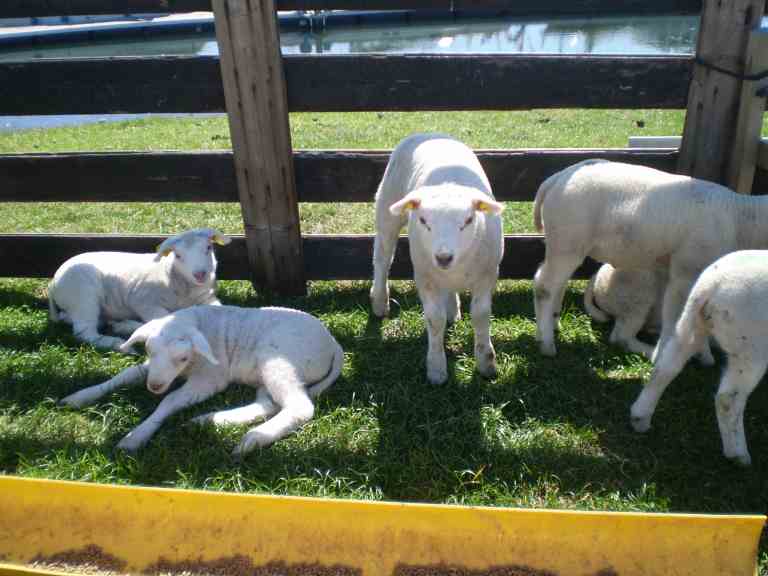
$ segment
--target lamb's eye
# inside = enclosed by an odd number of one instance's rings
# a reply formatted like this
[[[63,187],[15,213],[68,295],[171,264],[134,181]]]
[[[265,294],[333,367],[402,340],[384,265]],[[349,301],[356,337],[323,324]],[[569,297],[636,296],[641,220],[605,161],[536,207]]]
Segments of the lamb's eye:
[[[473,221],[473,216],[470,216],[465,220],[464,225],[462,228],[465,228],[470,225]]]
[[[430,228],[427,223],[424,217],[419,217],[419,219],[420,223],[426,227],[429,231]]]
[[[184,357],[180,357],[178,360],[179,363],[186,363],[189,359],[189,357],[187,356],[182,356]]]

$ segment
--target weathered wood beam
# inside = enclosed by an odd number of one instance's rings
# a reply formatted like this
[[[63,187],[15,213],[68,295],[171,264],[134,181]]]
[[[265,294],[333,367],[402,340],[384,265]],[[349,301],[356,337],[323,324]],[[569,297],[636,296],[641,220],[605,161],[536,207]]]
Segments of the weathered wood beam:
[[[768,139],[763,138],[760,143],[758,149],[758,153],[757,162],[758,170],[768,171]]]
[[[693,59],[686,56],[642,56],[462,55],[337,55],[285,56],[284,63],[290,111],[526,110],[533,108],[684,108]],[[223,112],[224,96],[218,58],[209,56],[169,57],[124,57],[93,59],[54,59],[28,62],[0,63],[0,110],[6,115],[195,112]]]
[[[275,5],[278,10],[479,10],[491,10],[518,15],[545,14],[646,13],[650,14],[667,13],[695,13],[701,10],[701,0],[477,0],[276,0]],[[96,14],[156,13],[207,11],[211,10],[211,0],[4,0],[0,7],[0,18],[33,17]]]
[[[232,152],[215,152],[85,153],[0,155],[0,202],[44,202],[61,201],[86,202],[238,202],[238,197]],[[677,152],[630,149],[521,149],[517,150],[478,150],[477,154],[489,177],[497,198],[506,201],[531,201],[541,181],[555,172],[584,159],[599,158],[640,164],[670,171],[674,169]],[[390,155],[390,151],[299,151],[294,153],[294,166],[298,197],[300,202],[371,202]]]
[[[726,168],[726,185],[740,193],[749,194],[752,190],[763,124],[763,117],[766,106],[766,98],[757,94],[758,88],[766,83],[766,79],[761,82],[745,80],[742,84],[735,133]],[[747,61],[745,67],[745,75],[758,75],[768,69],[768,30],[757,28],[750,35],[747,48]]]
[[[70,257],[83,252],[103,250],[112,251],[153,252],[165,236],[151,235],[124,236],[120,235],[28,234],[0,234],[0,277],[51,277],[60,264]],[[309,280],[372,279],[373,235],[341,235],[337,236],[309,235],[302,238],[305,276]],[[544,237],[537,235],[505,235],[505,255],[500,268],[500,277],[514,279],[531,279],[544,256]],[[218,278],[230,280],[250,280],[246,242],[244,236],[234,236],[231,244],[225,247],[217,247]],[[401,237],[397,247],[391,273],[392,279],[412,279],[413,271],[409,256],[407,237]],[[574,278],[587,278],[596,268],[596,264],[588,259],[575,274]]]
[[[686,119],[678,164],[678,172],[712,181],[726,183],[728,161],[736,132],[737,118],[742,85],[740,77],[745,71],[747,46],[751,31],[760,24],[764,9],[765,0],[705,0],[701,18],[694,69],[689,91]]]
[[[304,294],[306,290],[301,248],[298,207],[289,124],[285,78],[283,72],[279,35],[273,1],[213,0],[221,64],[240,202],[242,210],[252,280],[257,287],[273,289],[287,294]]]

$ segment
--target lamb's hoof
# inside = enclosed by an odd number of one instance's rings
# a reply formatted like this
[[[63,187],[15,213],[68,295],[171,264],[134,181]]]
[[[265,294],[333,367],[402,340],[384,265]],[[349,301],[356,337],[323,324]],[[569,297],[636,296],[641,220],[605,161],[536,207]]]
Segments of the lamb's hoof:
[[[548,357],[555,357],[557,352],[556,351],[556,347],[554,343],[550,343],[540,342],[539,345],[539,349],[541,354]]]
[[[635,432],[644,433],[648,431],[651,427],[651,417],[630,416],[630,423]]]
[[[715,362],[714,358],[711,353],[708,349],[706,352],[702,351],[696,354],[696,358],[699,363],[703,366],[708,367],[714,366]]]
[[[144,446],[145,442],[142,441],[129,433],[116,445],[116,450],[124,452],[130,454],[135,454]]]
[[[498,372],[497,367],[495,362],[493,363],[481,368],[478,368],[478,372],[479,372],[481,376],[489,380],[494,379],[498,376]]]
[[[194,417],[187,421],[188,425],[202,426],[214,422],[214,413],[210,412]]]
[[[245,457],[245,455],[257,447],[262,448],[271,444],[272,440],[257,430],[252,430],[245,434],[240,443],[232,452],[232,457],[233,457],[239,460]]]
[[[751,466],[751,456],[747,453],[745,454],[739,454],[730,456],[726,455],[726,457],[736,464],[743,467],[747,467]]]
[[[447,369],[427,369],[427,378],[430,384],[436,385],[440,385],[445,383],[448,378]]]

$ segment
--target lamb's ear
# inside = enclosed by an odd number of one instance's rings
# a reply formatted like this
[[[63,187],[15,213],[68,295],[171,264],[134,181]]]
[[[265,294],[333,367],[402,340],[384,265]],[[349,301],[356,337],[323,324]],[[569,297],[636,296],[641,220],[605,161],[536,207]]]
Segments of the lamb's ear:
[[[220,245],[227,245],[232,241],[228,236],[224,235],[219,232],[215,230],[211,230],[211,237],[210,235],[211,242]]]
[[[484,197],[482,198],[475,198],[473,201],[473,206],[476,211],[480,211],[485,213],[499,215],[504,209],[504,205],[488,197]]]
[[[416,209],[421,205],[421,199],[416,194],[416,192],[411,192],[402,199],[389,207],[389,210],[392,215],[403,215],[405,212]]]
[[[130,337],[120,347],[120,351],[126,353],[132,352],[132,346],[139,342],[145,342],[154,333],[156,328],[153,321],[150,321],[136,329]]]
[[[199,354],[205,358],[211,363],[215,365],[219,365],[219,361],[215,357],[211,348],[206,338],[200,331],[193,327],[190,327],[189,336],[191,340],[193,349]]]
[[[157,254],[153,260],[158,261],[162,258],[168,255],[172,252],[175,245],[178,241],[178,236],[173,236],[168,238],[159,245],[156,249]]]

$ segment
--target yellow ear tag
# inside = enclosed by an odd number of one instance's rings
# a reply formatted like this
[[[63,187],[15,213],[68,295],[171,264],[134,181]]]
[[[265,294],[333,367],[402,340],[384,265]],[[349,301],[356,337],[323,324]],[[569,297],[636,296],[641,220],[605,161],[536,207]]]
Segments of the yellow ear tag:
[[[414,199],[413,199],[409,201],[404,205],[404,210],[412,210],[418,208],[420,205],[420,200]]]
[[[172,249],[165,249],[164,251],[160,252],[159,252],[160,248],[163,245],[158,245],[156,249],[157,253],[158,251],[160,255],[160,256],[164,257],[168,255],[172,252]]]
[[[223,237],[219,234],[214,234],[211,239],[213,243],[220,245],[226,245],[226,242],[224,237]]]

